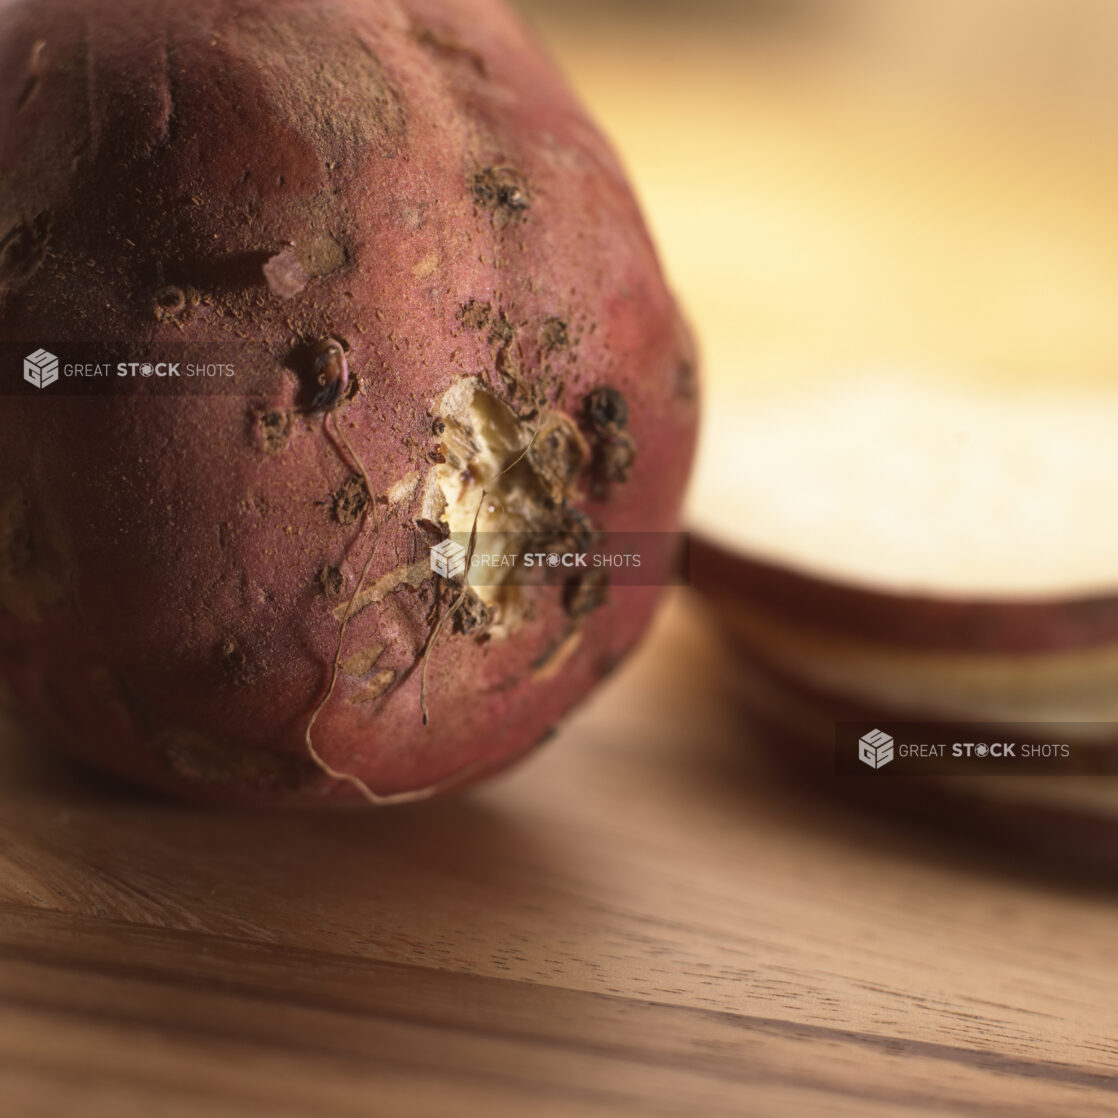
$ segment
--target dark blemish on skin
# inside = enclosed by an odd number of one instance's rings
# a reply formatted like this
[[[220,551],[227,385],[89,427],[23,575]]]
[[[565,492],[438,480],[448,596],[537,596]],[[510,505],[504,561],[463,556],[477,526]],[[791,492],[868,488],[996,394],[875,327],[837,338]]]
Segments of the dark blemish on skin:
[[[328,565],[323,567],[318,576],[318,580],[322,591],[328,599],[335,599],[341,596],[344,586],[344,579],[339,567]]]
[[[594,432],[613,432],[623,430],[628,424],[628,407],[623,395],[615,389],[603,386],[593,390],[586,397],[583,410],[584,423]]]
[[[369,495],[363,478],[354,474],[346,480],[333,495],[333,514],[339,524],[348,525],[356,523],[361,517],[369,501]]]
[[[537,475],[546,502],[553,507],[563,504],[577,477],[590,459],[590,448],[567,417],[554,413],[541,422],[525,458]],[[565,514],[564,519],[569,521],[571,517]]]
[[[348,346],[344,341],[332,336],[326,336],[309,347],[300,363],[306,371],[305,375],[304,410],[313,413],[333,409],[341,399],[348,398],[348,391],[352,382],[347,355]]]
[[[518,340],[517,329],[505,313],[501,312],[492,320],[487,339],[489,344],[495,351],[494,362],[496,371],[504,385],[508,399],[522,413],[536,409],[542,404],[542,386],[530,385],[523,371],[522,356]]]
[[[570,344],[567,322],[559,318],[553,317],[545,321],[540,332],[540,347],[546,353],[553,353],[567,348]]]
[[[483,208],[491,211],[494,227],[499,230],[524,217],[530,205],[526,184],[518,172],[508,167],[489,167],[474,175],[471,185],[472,194],[476,203]]]
[[[248,663],[248,658],[232,638],[227,638],[219,644],[217,651],[218,663],[223,674],[233,682],[240,685],[249,683],[252,675]]]
[[[343,400],[347,402],[351,401],[361,390],[361,379],[351,368],[349,372],[349,381],[347,386],[344,391],[340,393],[339,402]]]
[[[453,626],[455,631],[462,634],[474,634],[481,637],[491,620],[490,611],[483,601],[475,594],[469,593],[464,598],[454,616]]]
[[[611,484],[624,483],[629,478],[636,454],[636,440],[625,430],[629,417],[627,402],[622,394],[615,389],[604,386],[593,390],[585,399],[581,418],[584,427],[589,432],[593,445],[590,469],[591,493],[597,499],[607,498]]]
[[[590,469],[592,494],[600,500],[608,496],[610,485],[623,483],[628,480],[635,460],[636,450],[636,441],[626,432],[609,433],[595,445]]]
[[[251,412],[252,434],[254,443],[267,454],[274,455],[284,450],[288,442],[292,427],[292,414],[286,409],[266,409],[268,410]]]
[[[458,313],[458,321],[464,326],[470,329],[481,330],[488,328],[492,318],[492,309],[489,303],[472,299],[460,306]]]
[[[594,538],[593,522],[588,515],[568,502],[564,502],[556,511],[556,521],[551,531],[541,537],[542,543],[541,550],[553,551],[559,554],[588,551]]]
[[[182,288],[175,285],[167,285],[158,289],[153,295],[153,307],[156,319],[162,321],[176,317],[186,309],[187,303],[186,294]]]
[[[509,318],[502,312],[493,320],[488,335],[488,343],[492,346],[499,348],[509,345],[516,337],[516,329]]]

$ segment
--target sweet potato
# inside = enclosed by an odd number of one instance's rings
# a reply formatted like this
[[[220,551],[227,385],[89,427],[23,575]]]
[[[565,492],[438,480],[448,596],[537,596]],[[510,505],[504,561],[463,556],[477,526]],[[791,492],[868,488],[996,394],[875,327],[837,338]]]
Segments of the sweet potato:
[[[200,0],[188,5],[139,0],[9,0],[0,7],[0,340],[13,352],[82,350],[115,362],[233,363],[234,390],[159,391],[139,376],[78,392],[67,381],[6,396],[0,407],[0,654],[6,698],[26,722],[91,762],[163,790],[213,801],[291,803],[358,796],[358,781],[378,797],[424,794],[479,778],[532,747],[636,642],[654,605],[656,587],[539,586],[514,596],[469,589],[451,616],[458,589],[432,573],[423,547],[451,531],[472,532],[484,485],[498,498],[481,512],[477,529],[672,531],[689,468],[697,416],[692,347],[619,164],[547,59],[508,10],[489,0]],[[425,656],[430,724],[419,714]],[[311,716],[320,766],[307,748]]]

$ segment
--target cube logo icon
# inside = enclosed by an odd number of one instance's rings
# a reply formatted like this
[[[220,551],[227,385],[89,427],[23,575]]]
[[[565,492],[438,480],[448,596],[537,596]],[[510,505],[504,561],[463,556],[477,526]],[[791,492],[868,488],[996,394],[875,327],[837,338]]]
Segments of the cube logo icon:
[[[858,757],[863,763],[876,770],[889,763],[894,757],[894,738],[879,729],[875,729],[862,736],[859,740]]]
[[[44,349],[38,349],[24,359],[24,379],[42,390],[58,380],[58,358]]]
[[[453,578],[463,573],[466,568],[466,549],[452,540],[448,539],[430,548],[430,564],[433,572],[449,579]]]

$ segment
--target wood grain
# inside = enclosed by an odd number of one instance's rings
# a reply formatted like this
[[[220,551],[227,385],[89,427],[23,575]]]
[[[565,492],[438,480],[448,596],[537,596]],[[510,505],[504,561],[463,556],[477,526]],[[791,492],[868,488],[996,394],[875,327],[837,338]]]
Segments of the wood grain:
[[[0,729],[0,1112],[18,1117],[472,1115],[1029,1116],[1118,1114],[1118,912],[1113,881],[1071,881],[942,833],[906,831],[776,781],[739,716],[740,687],[696,602],[677,592],[641,653],[529,763],[466,798],[372,814],[232,814],[158,801],[70,766]],[[1104,232],[1114,230],[1112,147],[1102,144],[1079,178],[1056,157],[1017,175],[1018,160],[989,158],[990,139],[950,122],[907,140],[890,166],[881,166],[899,129],[876,100],[868,122],[802,73],[764,78],[769,51],[744,64],[737,44],[714,30],[705,46],[671,33],[641,40],[631,20],[615,40],[570,21],[553,36],[578,85],[623,144],[703,339],[719,407],[790,377],[824,380],[859,362],[905,357],[935,339],[938,360],[1012,383],[1051,377],[1113,378],[1115,258]],[[1050,257],[1083,282],[1060,302],[1061,321],[959,293],[963,272],[991,291],[1039,275],[1067,288],[1066,276],[1034,263]],[[1010,252],[1030,212],[1059,214],[1042,252]],[[953,246],[990,227],[1010,196],[1021,203],[996,227],[1001,240],[958,265]],[[1037,281],[1036,304],[1049,308],[1050,287]]]
[[[6,733],[0,796],[0,1092],[16,1115],[282,1114],[949,1114],[1118,1114],[1118,916],[1107,883],[1073,889],[935,835],[900,832],[779,784],[760,765],[735,710],[735,682],[697,604],[680,591],[637,659],[531,763],[465,799],[379,813],[236,815],[160,802],[72,768]]]

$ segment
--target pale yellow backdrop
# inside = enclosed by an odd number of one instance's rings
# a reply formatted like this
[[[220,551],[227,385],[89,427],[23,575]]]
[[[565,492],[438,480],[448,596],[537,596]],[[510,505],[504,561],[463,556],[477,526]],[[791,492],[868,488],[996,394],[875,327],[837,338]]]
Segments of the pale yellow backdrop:
[[[921,367],[939,374],[1021,386],[1054,381],[1069,385],[1108,381],[1118,352],[1118,7],[1098,0],[940,0],[660,4],[537,3],[522,5],[622,154],[634,177],[672,277],[701,336],[710,390],[722,404],[733,394],[749,398],[800,377],[815,383],[865,367]]]

